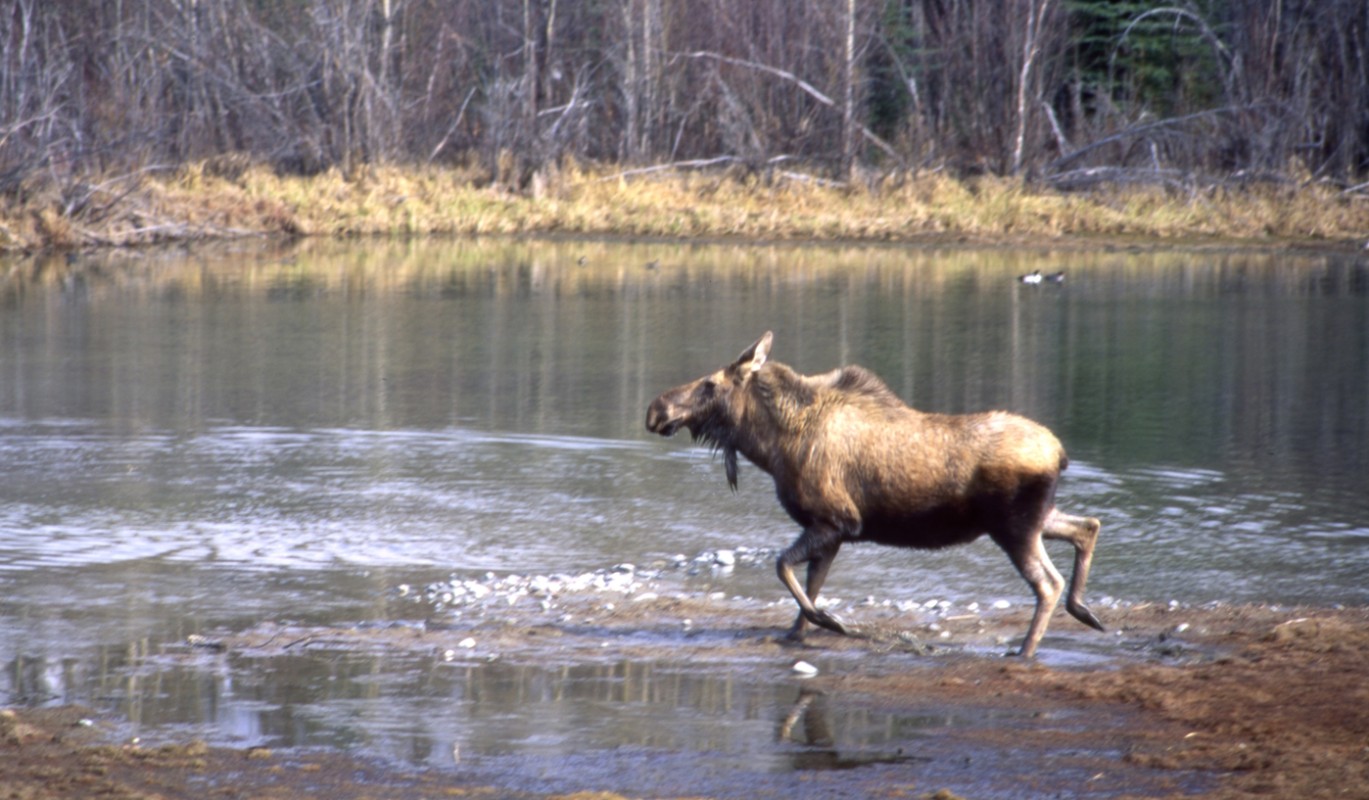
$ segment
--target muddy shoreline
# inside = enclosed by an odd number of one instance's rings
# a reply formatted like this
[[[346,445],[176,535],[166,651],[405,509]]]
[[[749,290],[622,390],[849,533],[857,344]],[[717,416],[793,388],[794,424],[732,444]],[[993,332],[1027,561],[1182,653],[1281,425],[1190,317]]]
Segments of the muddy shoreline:
[[[795,776],[752,787],[756,796],[860,796],[872,792],[895,797],[1004,796],[1003,788],[976,783],[974,757],[1018,758],[1039,789],[1074,796],[1143,797],[1363,797],[1369,784],[1369,691],[1361,677],[1369,644],[1369,609],[1143,604],[1098,609],[1111,631],[1099,635],[1058,614],[1038,659],[1028,662],[1001,655],[1025,630],[1028,608],[963,613],[941,608],[913,614],[871,603],[842,610],[863,635],[851,639],[818,632],[798,646],[779,637],[792,616],[792,606],[670,590],[617,595],[589,590],[558,595],[555,602],[508,603],[508,613],[468,607],[459,615],[449,607],[393,624],[322,628],[268,622],[244,631],[204,631],[169,653],[189,660],[218,652],[265,659],[286,652],[386,651],[416,654],[460,668],[493,663],[536,666],[666,662],[702,672],[727,669],[756,682],[793,686],[794,708],[776,727],[777,752],[793,762]],[[585,769],[576,790],[552,789],[473,768],[425,769],[337,751],[218,747],[199,741],[133,742],[119,720],[74,707],[7,709],[0,718],[0,798],[238,796],[271,797],[327,794],[336,798],[460,796],[538,798],[587,792],[596,797],[736,796],[726,786],[710,785],[705,761],[696,780],[678,776],[652,792],[624,791],[614,777]],[[988,721],[931,737],[914,751],[847,751],[824,745],[827,704],[845,708],[960,713]],[[397,608],[422,609],[428,602],[396,597]],[[800,663],[814,665],[816,676],[795,670]]]

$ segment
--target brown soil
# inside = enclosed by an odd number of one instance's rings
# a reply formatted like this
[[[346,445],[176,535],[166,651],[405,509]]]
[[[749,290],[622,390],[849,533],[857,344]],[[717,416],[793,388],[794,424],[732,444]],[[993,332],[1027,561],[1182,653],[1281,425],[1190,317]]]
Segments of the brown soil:
[[[1213,778],[1205,798],[1369,798],[1369,609],[1181,608],[1146,606],[1108,610],[1104,618],[1117,633],[1104,635],[1083,631],[1061,615],[1044,643],[1043,659],[1027,662],[996,656],[1005,637],[1020,635],[1026,620],[1024,612],[945,619],[910,634],[877,609],[856,609],[847,615],[864,633],[857,639],[815,633],[803,647],[780,643],[774,634],[789,621],[789,607],[747,608],[695,598],[664,598],[606,606],[601,599],[582,602],[577,628],[542,619],[506,620],[443,630],[294,629],[271,625],[215,639],[213,645],[258,653],[308,646],[420,648],[440,652],[473,634],[507,658],[545,659],[549,654],[568,662],[654,657],[697,662],[768,660],[772,664],[823,655],[852,658],[850,669],[828,670],[812,680],[818,690],[863,696],[886,707],[930,702],[1010,708],[1028,704],[1062,709],[1123,711],[1137,721],[1125,731],[1126,763],[1190,776],[1195,769]],[[0,800],[81,797],[143,798],[327,796],[334,799],[438,797],[527,798],[534,794],[463,784],[443,772],[410,770],[337,753],[225,749],[191,741],[155,747],[120,740],[119,722],[92,718],[88,710],[68,708],[0,710]],[[881,670],[880,654],[921,651],[925,638],[950,645],[924,669]],[[735,632],[655,645],[642,632],[679,629],[686,618],[695,629]],[[1078,662],[1052,656],[1052,642],[1064,638],[1107,653]],[[1041,735],[1082,739],[1119,736],[1115,729],[1090,730],[1084,713],[1084,730],[1043,728]],[[896,793],[898,797],[952,797],[923,788]],[[1021,736],[987,729],[980,737]],[[1183,794],[1183,781],[1175,780],[1174,797]],[[617,797],[605,792],[577,797]]]

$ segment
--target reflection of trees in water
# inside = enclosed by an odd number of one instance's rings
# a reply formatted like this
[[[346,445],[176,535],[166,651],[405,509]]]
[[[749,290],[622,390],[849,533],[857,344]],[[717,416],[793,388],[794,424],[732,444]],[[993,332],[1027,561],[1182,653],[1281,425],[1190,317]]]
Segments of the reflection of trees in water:
[[[873,369],[916,408],[953,412],[1003,407],[1033,416],[1059,431],[1075,457],[1112,464],[1245,462],[1279,470],[1292,460],[1317,471],[1355,468],[1369,443],[1362,398],[1369,394],[1363,299],[1369,292],[1369,264],[1349,256],[1287,253],[1083,252],[1041,253],[1001,250],[616,243],[569,238],[275,243],[17,260],[0,277],[0,299],[38,339],[66,333],[46,346],[125,348],[108,355],[158,370],[169,359],[179,395],[205,400],[185,413],[240,418],[298,405],[326,410],[327,421],[401,426],[457,419],[507,428],[552,432],[593,429],[622,437],[660,387],[705,370],[770,327],[777,332],[775,357],[807,373],[857,361]],[[67,375],[88,395],[102,383],[120,397],[167,392],[135,367]],[[1038,268],[1070,275],[1065,286],[1021,287],[1011,277]],[[175,328],[168,328],[165,304],[178,304]],[[6,371],[26,369],[22,359],[7,359]]]

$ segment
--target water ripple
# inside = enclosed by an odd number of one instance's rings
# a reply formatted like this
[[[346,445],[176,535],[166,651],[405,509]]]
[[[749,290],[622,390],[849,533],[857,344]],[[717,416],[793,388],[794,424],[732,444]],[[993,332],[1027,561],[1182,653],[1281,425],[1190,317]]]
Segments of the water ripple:
[[[256,570],[309,570],[410,565],[464,571],[555,571],[665,558],[677,552],[743,545],[782,548],[798,531],[777,506],[769,478],[746,464],[738,494],[725,490],[718,459],[702,449],[671,442],[492,432],[460,428],[435,430],[300,429],[222,425],[184,436],[156,430],[118,431],[91,421],[58,419],[27,423],[0,419],[0,572],[154,559]],[[1293,492],[1245,487],[1214,470],[1156,466],[1115,473],[1083,461],[1072,464],[1060,495],[1064,509],[1099,516],[1105,524],[1091,589],[1118,597],[1346,602],[1369,601],[1364,521],[1341,517]],[[1019,580],[996,549],[982,542],[942,554],[850,547],[832,578],[832,592],[883,593],[897,598],[1021,593]],[[770,576],[739,578],[743,592],[772,590]],[[1061,565],[1069,555],[1052,547]]]

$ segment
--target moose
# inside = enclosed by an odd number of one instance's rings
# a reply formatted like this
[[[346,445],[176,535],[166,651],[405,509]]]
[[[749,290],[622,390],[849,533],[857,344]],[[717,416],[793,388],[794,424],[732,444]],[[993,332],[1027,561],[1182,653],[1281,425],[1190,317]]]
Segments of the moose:
[[[843,543],[867,541],[898,547],[933,549],[970,542],[987,533],[1005,553],[1036,595],[1036,607],[1019,655],[1032,658],[1064,589],[1064,581],[1045,550],[1042,539],[1067,541],[1076,553],[1065,609],[1076,619],[1100,631],[1105,627],[1084,603],[1085,586],[1100,527],[1098,519],[1065,514],[1054,507],[1057,483],[1068,462],[1062,445],[1046,427],[1004,410],[960,415],[924,413],[908,407],[875,374],[857,365],[809,377],[769,358],[774,333],[768,331],[729,365],[714,373],[666,391],[649,404],[646,430],[668,438],[685,427],[694,439],[722,452],[727,482],[736,491],[739,453],[774,478],[779,503],[803,531],[777,558],[776,572],[801,609],[787,637],[801,642],[810,623],[844,635],[854,633],[833,614],[813,604]],[[794,567],[807,563],[806,587],[799,586]]]

